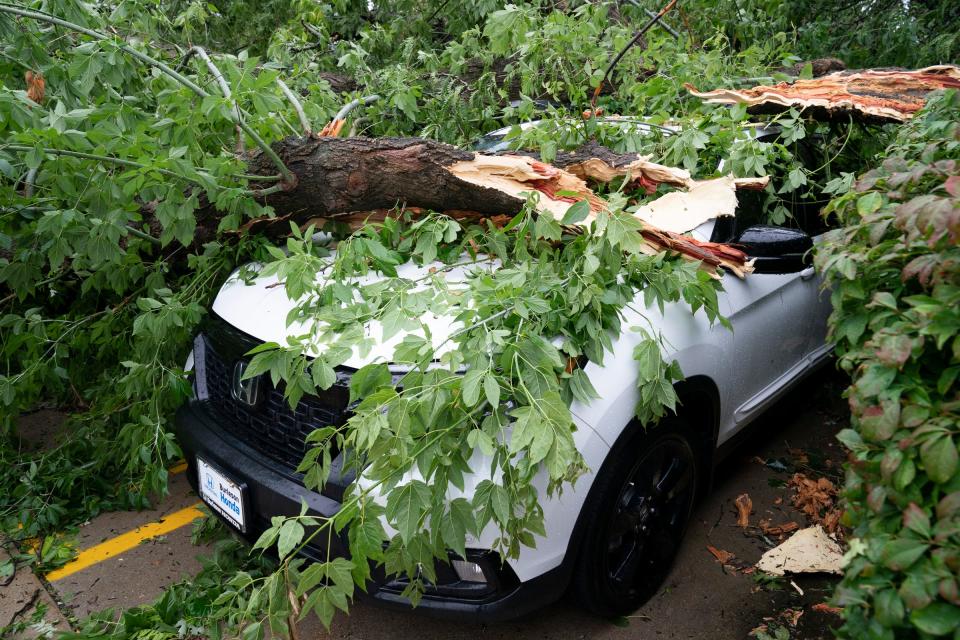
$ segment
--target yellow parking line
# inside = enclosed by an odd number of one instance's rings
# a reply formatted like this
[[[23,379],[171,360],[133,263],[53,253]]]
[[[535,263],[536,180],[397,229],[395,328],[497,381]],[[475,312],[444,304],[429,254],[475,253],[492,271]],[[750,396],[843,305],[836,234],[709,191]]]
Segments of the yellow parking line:
[[[170,474],[177,474],[186,471],[187,467],[187,461],[182,461],[167,469]]]
[[[46,579],[53,582],[61,579],[134,548],[146,540],[168,533],[186,525],[206,515],[197,508],[202,503],[197,503],[191,506],[170,514],[160,521],[147,524],[103,542],[80,552],[75,559],[62,567],[47,574]]]

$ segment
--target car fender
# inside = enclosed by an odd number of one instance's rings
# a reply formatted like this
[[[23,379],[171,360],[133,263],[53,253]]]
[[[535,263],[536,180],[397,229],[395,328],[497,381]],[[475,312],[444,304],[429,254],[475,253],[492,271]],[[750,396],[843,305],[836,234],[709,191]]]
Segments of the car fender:
[[[717,323],[711,325],[703,310],[691,315],[688,305],[674,303],[665,306],[663,314],[656,310],[650,310],[642,316],[635,312],[624,315],[624,331],[614,341],[612,349],[601,364],[590,362],[584,370],[600,396],[589,403],[575,402],[571,405],[571,411],[584,422],[592,426],[610,447],[614,445],[624,428],[634,420],[640,395],[637,385],[639,366],[633,355],[635,347],[646,338],[641,332],[629,330],[632,325],[661,336],[663,346],[662,353],[667,362],[676,361],[685,377],[703,377],[710,380],[719,391],[721,403],[730,373],[729,353],[732,346],[732,333]]]

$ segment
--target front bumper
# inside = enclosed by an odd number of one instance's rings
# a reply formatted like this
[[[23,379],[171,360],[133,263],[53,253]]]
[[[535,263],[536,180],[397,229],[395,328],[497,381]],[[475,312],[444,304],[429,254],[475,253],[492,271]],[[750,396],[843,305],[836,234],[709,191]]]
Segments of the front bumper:
[[[251,448],[221,426],[220,419],[207,402],[193,401],[180,408],[176,416],[176,433],[187,460],[189,481],[196,491],[198,478],[196,464],[197,455],[216,466],[234,480],[246,486],[246,532],[241,535],[251,543],[270,525],[271,516],[299,516],[303,500],[313,516],[332,517],[342,505],[336,498],[307,490],[297,479]],[[565,590],[569,573],[560,567],[522,584],[506,563],[501,563],[495,553],[469,550],[467,559],[483,566],[487,584],[460,582],[445,563],[438,565],[438,584],[429,587],[416,609],[431,615],[466,620],[489,622],[514,619],[557,600]],[[412,605],[401,594],[404,584],[398,580],[387,581],[381,571],[374,569],[375,582],[367,586],[367,594],[374,602],[394,608],[410,610]],[[305,548],[304,555],[313,560],[322,560],[328,551],[325,537],[322,546]],[[330,555],[348,556],[345,538],[335,538],[330,541]]]

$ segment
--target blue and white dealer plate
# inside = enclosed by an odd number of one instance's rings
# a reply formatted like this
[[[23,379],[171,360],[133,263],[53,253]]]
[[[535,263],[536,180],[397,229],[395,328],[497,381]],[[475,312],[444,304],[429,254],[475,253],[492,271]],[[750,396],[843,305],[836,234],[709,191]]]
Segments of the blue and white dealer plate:
[[[197,465],[199,480],[199,490],[201,499],[212,508],[225,517],[228,521],[242,532],[246,531],[242,488],[202,459],[197,456]]]

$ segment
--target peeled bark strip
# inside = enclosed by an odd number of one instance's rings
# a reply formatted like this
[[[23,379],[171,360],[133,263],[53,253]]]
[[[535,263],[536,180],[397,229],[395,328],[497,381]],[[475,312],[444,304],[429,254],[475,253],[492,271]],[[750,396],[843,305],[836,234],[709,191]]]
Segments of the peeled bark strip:
[[[397,208],[448,212],[460,219],[495,218],[501,215],[504,222],[523,208],[531,192],[539,192],[537,211],[561,220],[573,203],[585,199],[590,203],[590,214],[584,224],[607,207],[607,202],[592,191],[582,177],[523,155],[491,156],[467,152],[445,144],[417,138],[288,138],[273,147],[297,178],[295,187],[264,197],[262,202],[273,207],[276,217],[250,221],[244,230],[276,236],[286,233],[291,222],[300,225],[320,219],[353,222],[381,218]],[[713,273],[721,265],[740,275],[750,271],[746,255],[730,247],[702,242],[646,224],[643,235],[652,253],[670,249],[700,262]],[[636,154],[620,158],[596,158],[599,152],[581,158],[580,166],[593,166],[592,179],[602,181],[603,175],[636,175],[694,189],[699,184],[683,171],[650,163]],[[199,212],[200,227],[215,228],[220,215],[209,205]],[[275,168],[260,153],[250,160],[252,173],[271,174]],[[737,180],[725,179],[730,193],[737,187]]]
[[[720,89],[701,92],[688,83],[684,86],[694,95],[713,104],[748,104],[752,112],[777,112],[792,107],[798,107],[816,118],[827,119],[850,115],[867,122],[905,122],[924,106],[927,94],[936,90],[960,87],[960,67],[949,65],[939,65],[916,70],[878,70],[842,71],[811,79],[779,83],[772,86],[763,85],[744,90]]]

